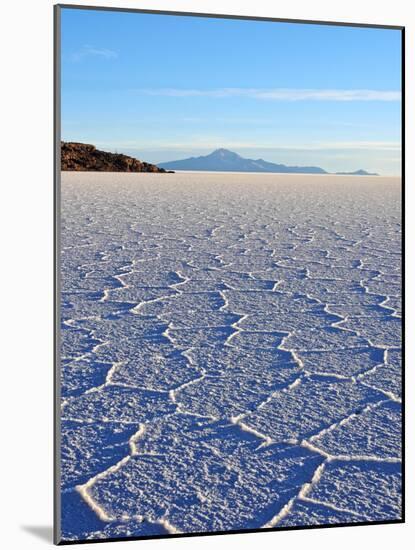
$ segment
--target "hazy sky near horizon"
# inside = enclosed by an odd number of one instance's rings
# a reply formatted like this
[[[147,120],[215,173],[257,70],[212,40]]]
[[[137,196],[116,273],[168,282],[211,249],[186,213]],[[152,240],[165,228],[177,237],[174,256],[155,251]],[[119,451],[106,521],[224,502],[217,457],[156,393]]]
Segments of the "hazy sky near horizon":
[[[401,33],[397,30],[176,16],[63,8],[62,16],[62,140],[92,143],[103,149],[128,153],[148,162],[159,162],[206,154],[219,147],[228,148],[246,157],[264,159],[285,164],[318,165],[330,171],[364,169],[388,175],[399,175],[401,166]]]

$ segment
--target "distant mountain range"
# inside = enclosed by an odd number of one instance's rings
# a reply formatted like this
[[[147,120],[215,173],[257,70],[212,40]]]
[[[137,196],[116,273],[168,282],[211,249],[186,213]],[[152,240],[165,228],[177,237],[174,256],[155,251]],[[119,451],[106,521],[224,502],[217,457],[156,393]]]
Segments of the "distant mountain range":
[[[334,174],[339,175],[364,175],[377,176],[380,174],[375,173],[371,173],[366,171],[362,169],[360,169],[353,172],[337,172]]]
[[[289,173],[306,174],[328,174],[327,170],[314,166],[289,166],[282,164],[277,164],[260,159],[247,159],[242,157],[236,153],[226,149],[220,148],[205,156],[193,157],[181,160],[159,163],[158,166],[166,170],[183,170],[206,171],[224,171],[247,172]],[[355,172],[340,172],[336,174],[349,175],[378,175],[369,173],[364,170],[358,170]]]
[[[72,142],[61,142],[61,171],[88,171],[121,172],[166,172],[166,170],[155,165],[145,162],[123,154],[113,153],[97,150],[94,145]]]

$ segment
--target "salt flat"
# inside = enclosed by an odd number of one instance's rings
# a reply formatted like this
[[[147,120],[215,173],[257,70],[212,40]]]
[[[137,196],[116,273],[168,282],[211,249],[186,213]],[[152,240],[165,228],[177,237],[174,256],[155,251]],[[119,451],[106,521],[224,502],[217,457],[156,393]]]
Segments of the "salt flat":
[[[61,234],[62,400],[62,527],[64,539],[139,536],[172,533],[392,520],[401,518],[401,457],[400,179],[369,177],[197,173],[151,174],[63,173]]]

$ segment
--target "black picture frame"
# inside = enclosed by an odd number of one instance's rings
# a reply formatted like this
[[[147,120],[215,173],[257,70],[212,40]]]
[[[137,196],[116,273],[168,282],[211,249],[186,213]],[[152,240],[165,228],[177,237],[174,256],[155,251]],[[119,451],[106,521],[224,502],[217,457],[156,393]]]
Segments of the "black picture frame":
[[[53,6],[54,14],[53,45],[54,93],[53,141],[54,145],[53,186],[53,204],[54,290],[54,329],[54,408],[53,412],[54,424],[54,502],[53,509],[54,517],[53,540],[55,545],[86,544],[124,541],[215,536],[226,534],[259,533],[282,531],[322,529],[344,527],[370,526],[405,523],[405,350],[405,180],[405,26],[347,22],[265,17],[211,13],[188,12],[69,4],[57,4]],[[401,34],[401,77],[402,97],[401,120],[401,190],[402,256],[401,260],[402,272],[402,379],[402,419],[401,432],[403,445],[402,460],[402,517],[398,519],[344,523],[234,530],[143,536],[116,537],[103,539],[64,541],[60,539],[60,381],[61,374],[60,359],[60,253],[61,155],[61,51],[60,47],[61,29],[61,10],[67,8],[81,10],[138,13],[189,17],[245,20],[316,25],[338,26],[398,30]]]

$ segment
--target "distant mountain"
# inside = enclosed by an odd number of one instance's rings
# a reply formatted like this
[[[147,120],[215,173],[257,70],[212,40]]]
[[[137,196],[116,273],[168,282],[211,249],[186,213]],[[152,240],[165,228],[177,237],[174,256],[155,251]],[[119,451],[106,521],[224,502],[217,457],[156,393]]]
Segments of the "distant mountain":
[[[380,174],[375,173],[371,173],[366,171],[362,169],[360,169],[353,172],[336,172],[336,175],[364,175],[373,176],[377,176]]]
[[[193,157],[181,160],[166,162],[158,164],[159,167],[170,170],[223,171],[252,172],[287,173],[310,174],[327,174],[325,170],[319,167],[309,166],[287,166],[283,164],[277,164],[260,159],[245,159],[236,153],[225,149],[221,148],[214,151],[207,156]]]
[[[116,172],[166,172],[166,170],[155,165],[147,163],[126,155],[101,151],[96,149],[94,145],[72,142],[61,142],[61,171],[93,171]]]

